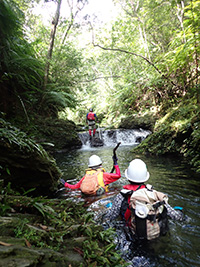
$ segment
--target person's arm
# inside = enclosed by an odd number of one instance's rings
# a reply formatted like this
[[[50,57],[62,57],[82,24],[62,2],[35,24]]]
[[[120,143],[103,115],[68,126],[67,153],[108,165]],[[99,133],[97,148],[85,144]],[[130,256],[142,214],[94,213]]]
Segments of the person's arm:
[[[86,124],[88,123],[88,119],[87,116],[88,118],[88,114],[87,112],[86,119]]]
[[[98,118],[96,114],[94,114],[94,115],[96,119],[97,122],[98,120]]]
[[[167,214],[171,219],[176,220],[183,221],[184,219],[184,213],[183,215],[182,211],[177,211],[170,206],[169,204],[165,204],[165,206],[167,209]]]
[[[76,184],[72,185],[66,182],[65,182],[64,186],[67,188],[74,189],[79,189],[82,182],[84,178],[84,177]]]
[[[114,165],[116,173],[106,173],[108,172],[103,173],[104,184],[107,185],[113,182],[114,182],[120,178],[121,176],[120,170],[118,165]]]

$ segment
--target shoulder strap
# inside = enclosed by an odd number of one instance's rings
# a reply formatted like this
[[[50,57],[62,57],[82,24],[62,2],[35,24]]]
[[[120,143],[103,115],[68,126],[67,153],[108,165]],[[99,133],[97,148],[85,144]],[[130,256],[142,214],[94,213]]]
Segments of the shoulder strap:
[[[146,189],[150,191],[153,191],[153,186],[149,184],[148,184],[144,186],[146,187]]]
[[[136,190],[135,191],[139,190],[142,186],[143,185],[145,184],[140,184]],[[145,187],[146,187],[146,186],[145,185]]]

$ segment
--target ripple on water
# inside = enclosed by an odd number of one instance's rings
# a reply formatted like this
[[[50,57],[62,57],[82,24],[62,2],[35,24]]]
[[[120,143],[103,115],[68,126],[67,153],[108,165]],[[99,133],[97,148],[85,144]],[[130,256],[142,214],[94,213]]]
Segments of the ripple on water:
[[[191,171],[185,163],[178,158],[154,157],[152,156],[136,155],[131,152],[132,146],[120,146],[117,151],[118,161],[122,176],[118,181],[111,185],[111,194],[117,194],[123,184],[127,183],[124,172],[131,160],[138,156],[146,162],[150,175],[149,183],[154,185],[155,189],[168,194],[169,198],[169,202],[171,206],[179,206],[183,207],[184,212],[187,216],[186,221],[180,222],[170,221],[170,230],[168,234],[151,242],[139,246],[133,245],[130,248],[125,236],[121,235],[123,231],[123,227],[117,231],[118,237],[116,241],[121,250],[127,253],[127,261],[131,264],[128,266],[151,266],[149,267],[181,266],[186,267],[191,266],[200,267],[199,247],[200,229],[200,218],[199,214],[200,198],[200,180],[198,175]],[[60,154],[56,158],[57,162],[64,174],[64,179],[71,183],[77,183],[83,176],[88,163],[88,159],[92,154],[96,154],[100,156],[103,162],[103,167],[109,172],[112,168],[112,161],[113,147],[104,147],[95,149],[82,149]],[[92,204],[83,199],[79,191],[64,190],[62,197],[72,199],[75,201],[86,201],[88,205]]]

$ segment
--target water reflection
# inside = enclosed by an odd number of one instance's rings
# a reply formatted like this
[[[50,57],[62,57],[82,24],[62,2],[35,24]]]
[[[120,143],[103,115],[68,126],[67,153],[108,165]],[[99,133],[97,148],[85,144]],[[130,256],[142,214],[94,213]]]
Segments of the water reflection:
[[[133,248],[133,255],[144,256],[148,258],[149,266],[169,266],[172,264],[175,266],[200,266],[199,246],[200,228],[199,205],[200,207],[200,181],[199,176],[190,169],[186,162],[176,157],[156,157],[133,154],[131,150],[134,146],[120,146],[117,151],[118,161],[122,176],[119,180],[110,185],[111,189],[110,194],[116,194],[127,181],[124,175],[124,171],[128,166],[129,162],[135,158],[140,158],[146,162],[150,174],[150,178],[148,182],[154,186],[156,190],[166,193],[169,197],[169,202],[171,206],[182,206],[187,217],[187,221],[183,222],[175,222],[170,220],[170,231],[168,235],[150,242],[146,246],[141,248],[137,247]],[[90,148],[77,150],[66,153],[56,155],[56,159],[59,166],[62,170],[64,174],[63,178],[71,183],[76,183],[83,177],[88,163],[88,159],[91,155],[96,154],[102,158],[103,166],[108,172],[112,170],[112,159],[113,147],[102,147],[100,148]],[[64,196],[75,200],[84,201],[79,191],[74,191],[68,190]]]

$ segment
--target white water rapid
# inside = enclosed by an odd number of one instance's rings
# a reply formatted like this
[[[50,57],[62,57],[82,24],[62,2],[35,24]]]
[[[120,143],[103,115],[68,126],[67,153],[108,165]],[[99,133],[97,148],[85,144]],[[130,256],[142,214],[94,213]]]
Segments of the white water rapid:
[[[116,145],[116,143],[121,142],[121,145],[137,145],[143,141],[150,133],[151,135],[151,131],[140,129],[127,129],[107,130],[103,130],[97,129],[95,136],[99,138],[103,141],[104,146],[108,147],[112,147]],[[82,143],[83,148],[90,147],[89,134],[88,132],[82,132],[84,133],[79,133],[79,137]]]

